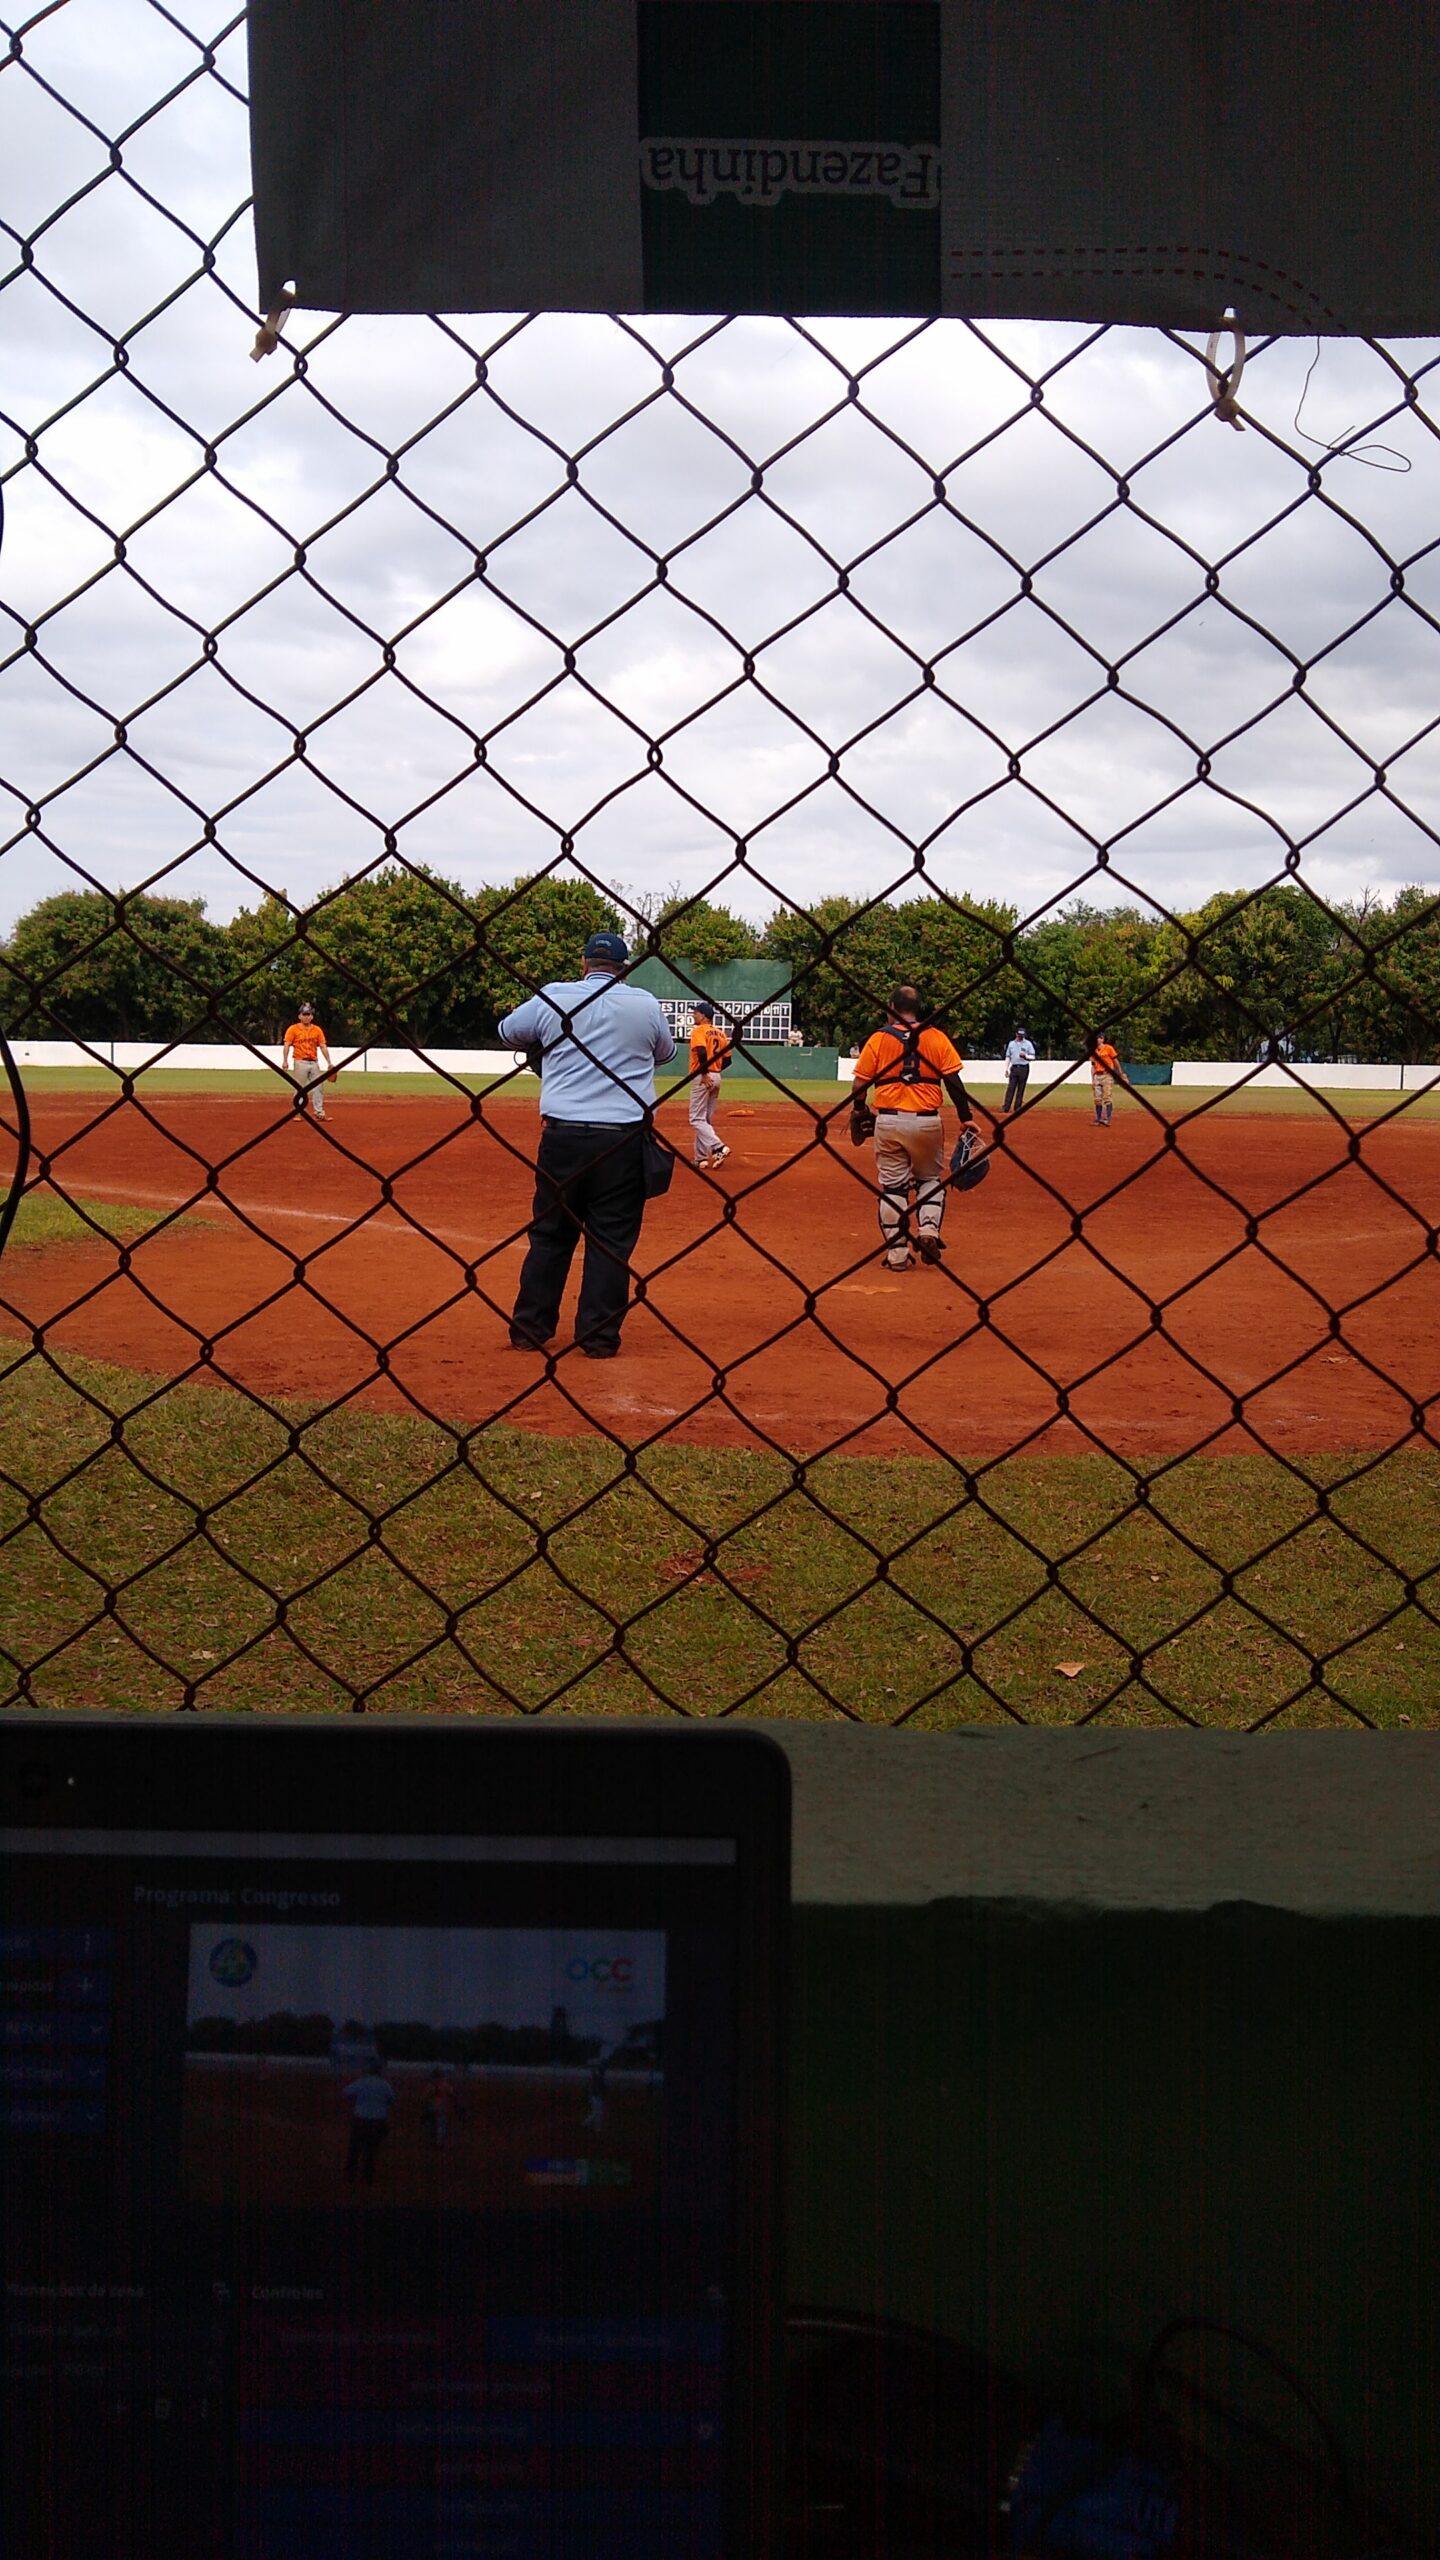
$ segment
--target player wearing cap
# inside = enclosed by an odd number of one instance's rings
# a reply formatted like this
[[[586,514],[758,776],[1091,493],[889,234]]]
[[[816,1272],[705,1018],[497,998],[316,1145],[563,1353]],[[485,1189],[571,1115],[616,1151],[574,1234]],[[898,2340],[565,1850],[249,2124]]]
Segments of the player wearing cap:
[[[857,1145],[873,1134],[879,1193],[879,1214],[887,1267],[901,1272],[913,1264],[911,1190],[915,1190],[914,1235],[920,1259],[935,1264],[941,1260],[946,1171],[943,1149],[942,1086],[949,1095],[967,1133],[975,1140],[979,1135],[962,1079],[964,1063],[945,1033],[925,1020],[916,988],[902,984],[892,992],[887,1023],[867,1041],[855,1065],[851,1101],[851,1135]],[[874,1087],[874,1109],[866,1100]]]
[[[300,1089],[299,1109],[303,1115],[307,1102],[315,1118],[324,1119],[324,1082],[332,1071],[330,1055],[324,1031],[315,1020],[312,1006],[307,1002],[300,1005],[298,1017],[284,1032],[282,1046],[282,1067]]]
[[[1018,1029],[1004,1052],[1007,1069],[1007,1083],[1003,1108],[1006,1116],[1021,1107],[1028,1079],[1029,1070],[1035,1059],[1035,1049],[1026,1031]]]
[[[656,998],[622,981],[629,949],[618,933],[593,934],[584,946],[582,978],[548,985],[501,1020],[498,1035],[507,1045],[541,1051],[541,1130],[529,1243],[510,1322],[510,1342],[516,1349],[544,1349],[555,1335],[570,1265],[582,1234],[586,1247],[575,1333],[580,1349],[593,1359],[616,1356],[628,1304],[630,1259],[639,1236],[645,1204],[645,1137],[655,1098],[655,1067],[674,1057],[676,1045]]]
[[[689,1045],[690,1092],[689,1119],[693,1134],[695,1164],[702,1170],[721,1164],[731,1150],[719,1140],[715,1127],[715,1108],[721,1089],[721,1077],[731,1063],[732,1045],[729,1036],[716,1026],[714,1006],[708,1002],[696,1003]]]
[[[1115,1077],[1126,1082],[1118,1053],[1104,1034],[1095,1036],[1090,1045],[1090,1066],[1096,1125],[1108,1127],[1113,1119],[1113,1091]]]
[[[376,2161],[389,2130],[390,2115],[396,2101],[396,2091],[386,2075],[383,2061],[377,2056],[373,2064],[346,2085],[343,2094],[351,2109],[351,2123],[344,2170],[346,2182],[355,2183],[360,2177],[368,2185],[374,2183]]]

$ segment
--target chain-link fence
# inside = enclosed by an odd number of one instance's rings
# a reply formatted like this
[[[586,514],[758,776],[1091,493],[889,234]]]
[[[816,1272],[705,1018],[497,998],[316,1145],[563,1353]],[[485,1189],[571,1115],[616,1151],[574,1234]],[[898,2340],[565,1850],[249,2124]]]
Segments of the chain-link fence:
[[[244,180],[244,27],[150,0],[68,0],[7,35],[3,487],[3,1023],[13,1055],[11,1232],[1,1279],[5,1703],[857,1716],[874,1722],[1423,1723],[1437,1694],[1438,1004],[1433,349],[1297,341],[1210,352],[1178,336],[1053,326],[291,316],[258,367]],[[622,931],[678,1042],[653,1121],[679,1162],[633,1244],[622,1361],[517,1319],[538,1129],[536,1085],[500,1025],[601,931]],[[962,1188],[942,1151],[850,1144],[855,1061],[906,983],[959,1051],[988,1177]],[[731,1064],[697,1083],[689,1040],[703,1001]],[[867,1098],[909,1109],[902,1027]]]

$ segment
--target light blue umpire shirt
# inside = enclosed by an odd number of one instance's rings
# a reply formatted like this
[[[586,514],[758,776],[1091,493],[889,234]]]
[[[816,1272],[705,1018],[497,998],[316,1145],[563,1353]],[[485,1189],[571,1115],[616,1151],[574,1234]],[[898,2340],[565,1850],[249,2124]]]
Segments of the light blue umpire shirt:
[[[540,1110],[545,1120],[618,1125],[641,1120],[655,1101],[655,1067],[674,1057],[677,1046],[656,997],[606,972],[571,982],[553,982],[504,1017],[497,1026],[500,1040],[516,1047],[539,1045],[543,1051]]]
[[[1007,1047],[1005,1053],[1005,1059],[1008,1064],[1013,1065],[1033,1063],[1036,1055],[1032,1042],[1027,1038],[1012,1038]]]

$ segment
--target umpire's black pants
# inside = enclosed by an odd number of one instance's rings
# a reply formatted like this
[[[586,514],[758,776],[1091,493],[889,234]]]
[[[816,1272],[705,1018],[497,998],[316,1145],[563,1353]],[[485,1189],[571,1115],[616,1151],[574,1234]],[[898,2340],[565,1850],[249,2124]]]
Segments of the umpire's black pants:
[[[1003,1108],[1007,1114],[1019,1108],[1024,1096],[1029,1074],[1029,1063],[1019,1063],[1010,1065]]]
[[[354,2183],[359,2175],[367,2184],[374,2182],[376,2159],[388,2133],[388,2122],[376,2119],[354,2119],[351,2126],[345,2168],[345,2180]]]
[[[640,1233],[644,1210],[643,1123],[599,1124],[546,1120],[542,1124],[529,1243],[510,1324],[511,1339],[541,1347],[554,1336],[573,1255],[583,1232],[585,1250],[575,1337],[584,1349],[601,1353],[617,1349],[628,1302],[629,1262]]]

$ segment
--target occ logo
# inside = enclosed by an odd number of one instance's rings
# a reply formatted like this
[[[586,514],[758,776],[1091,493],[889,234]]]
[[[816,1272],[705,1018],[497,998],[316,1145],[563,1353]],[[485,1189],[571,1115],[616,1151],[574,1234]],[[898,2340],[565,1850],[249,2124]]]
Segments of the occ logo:
[[[240,1939],[232,1938],[220,1941],[212,1951],[209,1960],[209,1969],[214,1979],[227,1989],[237,1989],[249,1982],[256,1969],[258,1960],[254,1948]]]
[[[586,1983],[618,1989],[629,1988],[633,1977],[633,1963],[629,1957],[599,1958],[588,1960],[576,1955],[566,1966],[567,1979],[574,1984]]]

